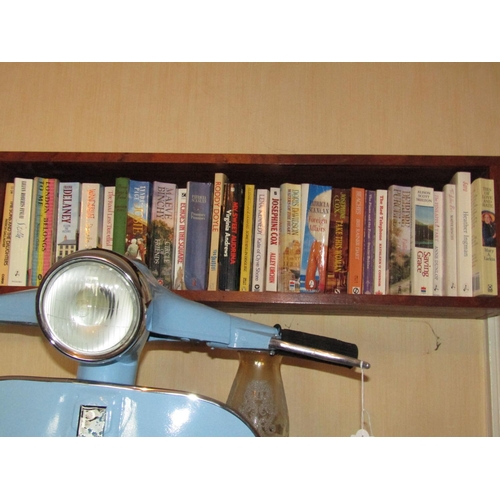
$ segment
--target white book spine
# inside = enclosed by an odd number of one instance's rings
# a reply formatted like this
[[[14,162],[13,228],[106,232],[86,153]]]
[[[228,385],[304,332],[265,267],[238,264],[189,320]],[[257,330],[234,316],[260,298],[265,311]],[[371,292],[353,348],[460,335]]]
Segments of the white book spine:
[[[266,271],[266,291],[277,291],[278,277],[278,260],[279,250],[280,228],[280,188],[275,187],[270,189],[268,221],[268,239],[267,248]]]
[[[387,190],[376,190],[376,213],[375,217],[376,225],[375,231],[374,266],[374,294],[381,295],[386,294],[386,267],[387,245],[387,200],[388,194]]]
[[[438,296],[444,296],[444,232],[444,212],[443,208],[444,198],[442,191],[434,191],[434,257],[433,280],[433,295]]]
[[[177,193],[176,224],[175,222],[175,250],[174,261],[175,265],[174,270],[174,281],[173,290],[180,290],[185,289],[184,278],[185,237],[186,225],[186,210],[187,192],[186,188],[178,188]]]
[[[269,193],[269,189],[257,189],[255,209],[254,244],[253,248],[252,285],[251,290],[257,292],[264,291],[266,283],[266,270],[268,227]]]
[[[11,243],[9,261],[8,285],[13,286],[26,286],[27,284],[29,247],[30,243],[32,198],[33,183],[33,179],[15,178],[14,183],[13,217]]]
[[[103,215],[104,190],[102,184],[92,183],[83,183],[82,188],[81,211],[78,250],[86,249],[101,248],[102,223]]]
[[[458,296],[472,296],[472,259],[471,236],[471,176],[469,172],[457,172],[453,177],[451,181],[456,186],[457,228],[457,292]]]
[[[112,250],[113,246],[113,234],[115,195],[115,186],[106,186],[104,189],[103,220],[102,227],[102,235],[101,240],[103,249]]]
[[[411,295],[433,296],[434,234],[434,192],[433,188],[418,186],[412,186],[412,221],[411,244]]]
[[[56,261],[76,251],[78,247],[78,240],[80,219],[81,203],[81,184],[78,182],[61,182],[59,186],[58,211],[57,220]]]
[[[443,187],[444,229],[444,274],[443,295],[448,296],[457,296],[457,239],[456,218],[457,214],[456,209],[456,186],[453,184],[447,184]]]

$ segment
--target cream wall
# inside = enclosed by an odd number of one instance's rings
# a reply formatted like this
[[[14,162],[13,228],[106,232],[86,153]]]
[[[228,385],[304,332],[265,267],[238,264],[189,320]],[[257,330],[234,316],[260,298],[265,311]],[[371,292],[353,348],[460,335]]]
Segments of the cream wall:
[[[0,151],[103,151],[233,153],[403,154],[500,155],[500,64],[0,64]],[[256,320],[357,342],[361,357],[373,363],[366,375],[365,405],[370,414],[373,432],[377,436],[481,436],[489,434],[487,349],[483,321],[431,320],[294,315],[245,315]],[[360,428],[360,377],[358,372],[303,363],[284,365],[282,371],[289,404],[292,436],[347,436]],[[194,391],[225,401],[237,364],[235,357],[206,351],[182,352],[148,349],[139,372],[139,384]],[[35,329],[19,329],[3,326],[0,332],[0,373],[46,376],[74,376],[74,365],[48,350]]]

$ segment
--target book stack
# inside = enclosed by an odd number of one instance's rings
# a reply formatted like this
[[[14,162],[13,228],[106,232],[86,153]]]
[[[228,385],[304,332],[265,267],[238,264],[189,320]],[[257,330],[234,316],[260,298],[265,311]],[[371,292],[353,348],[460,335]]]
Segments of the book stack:
[[[120,177],[110,186],[93,183],[65,182],[42,178],[16,178],[6,185],[0,249],[0,284],[15,286],[37,285],[53,263],[75,251],[88,248],[106,248],[146,263],[160,284],[168,289],[254,292],[414,295],[425,296],[485,296],[498,294],[497,277],[495,191],[492,179],[472,179],[470,173],[459,171],[443,186],[424,186],[348,187],[285,182],[270,188],[230,181],[227,173],[217,172],[210,182],[190,181],[183,187],[173,182],[145,181]]]

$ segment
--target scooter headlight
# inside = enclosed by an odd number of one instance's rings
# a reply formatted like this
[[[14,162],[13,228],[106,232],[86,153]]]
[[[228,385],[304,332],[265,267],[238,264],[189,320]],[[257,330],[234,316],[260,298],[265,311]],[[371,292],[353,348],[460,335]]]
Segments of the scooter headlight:
[[[105,251],[93,250],[74,253],[56,264],[43,279],[38,291],[37,300],[37,315],[42,331],[51,343],[65,354],[79,361],[96,362],[112,359],[127,351],[143,337],[144,329],[144,295],[141,283],[133,266],[124,257]]]

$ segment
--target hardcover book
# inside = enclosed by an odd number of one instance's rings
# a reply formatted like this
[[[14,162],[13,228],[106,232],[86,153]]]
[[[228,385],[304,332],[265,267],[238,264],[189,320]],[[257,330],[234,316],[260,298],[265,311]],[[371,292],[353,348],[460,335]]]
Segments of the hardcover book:
[[[498,290],[497,278],[496,229],[495,201],[494,188],[494,183],[493,179],[479,178],[472,182],[472,198],[471,202],[472,214],[471,225],[472,223],[472,254],[473,276],[473,292],[474,296],[498,296]]]
[[[102,236],[101,235],[102,249],[113,250],[113,234],[114,218],[115,196],[116,186],[106,186],[104,190],[103,221]]]
[[[113,251],[125,256],[127,241],[127,219],[128,205],[129,187],[130,179],[123,177],[118,177],[115,181],[115,209],[113,227]]]
[[[389,294],[409,295],[410,293],[411,223],[411,187],[407,186],[391,185],[388,190],[387,209],[387,276],[386,289]]]
[[[253,238],[255,207],[255,185],[251,184],[246,184],[244,188],[243,217],[242,225],[241,248],[240,286],[239,284],[239,291],[251,291],[252,262],[253,256]]]
[[[331,186],[322,186],[314,184],[302,184],[302,190],[301,239],[302,243],[301,254],[300,285],[300,292],[307,293],[325,292],[327,280],[327,266],[331,210],[332,190]]]
[[[349,233],[350,211],[350,189],[334,188],[332,191],[332,197],[328,245],[327,274],[325,291],[328,293],[343,294],[347,294],[347,271],[349,252]]]
[[[214,178],[213,200],[212,209],[211,232],[210,254],[208,280],[207,290],[214,291],[218,289],[219,259],[219,252],[221,232],[220,234],[222,220],[221,217],[225,193],[225,188],[228,182],[228,178],[227,175],[221,172],[216,172]]]
[[[251,291],[260,292],[265,290],[266,280],[266,267],[267,249],[268,227],[269,193],[269,189],[257,189],[255,208],[255,214],[253,256]]]
[[[266,291],[278,291],[278,270],[279,250],[280,228],[280,188],[278,187],[270,188],[269,201],[268,224],[267,256],[266,259]]]
[[[185,247],[186,223],[186,194],[187,196],[186,188],[177,188],[177,194],[175,231],[174,276],[173,290],[185,290],[184,275]]]
[[[456,204],[457,216],[456,220],[457,236],[457,296],[472,296],[472,260],[471,237],[471,176],[469,172],[457,172],[450,182],[456,186]]]
[[[444,207],[444,277],[443,294],[446,296],[457,296],[457,243],[456,220],[456,186],[453,184],[446,184],[443,189]]]
[[[363,240],[364,232],[364,215],[365,191],[363,188],[353,187],[351,191],[350,223],[349,226],[349,247],[348,270],[347,293],[359,295],[363,293],[362,285],[363,283],[362,275],[363,269],[363,248],[364,244]]]
[[[81,208],[81,184],[78,182],[61,182],[59,186],[58,208],[57,219],[57,233],[56,240],[57,242],[56,261],[76,251],[78,247],[80,214]]]
[[[13,203],[14,193],[14,183],[8,182],[5,187],[4,206],[2,222],[1,242],[0,249],[0,286],[7,285],[8,277],[8,271],[10,250],[12,230]]]
[[[386,266],[387,262],[386,258],[387,246],[387,190],[379,189],[376,192],[376,202],[375,220],[376,224],[375,231],[374,262],[374,294],[383,295],[387,293],[386,286]]]
[[[8,286],[26,286],[28,277],[28,263],[31,227],[33,179],[19,178],[14,178],[14,191],[12,231],[8,275]]]
[[[173,289],[174,271],[176,204],[177,187],[175,184],[155,181],[152,186],[151,221],[151,232],[149,262],[149,268],[159,283],[167,289]]]
[[[209,182],[205,183],[201,182],[189,181],[187,185],[186,230],[184,274],[184,279],[185,285],[188,290],[207,290],[208,269],[211,227],[212,200],[213,190],[213,183]]]
[[[280,197],[281,201],[280,206],[280,228],[278,282],[278,291],[283,292],[300,293],[300,285],[301,249],[302,244],[301,239],[301,184],[285,183],[280,186]]]
[[[375,220],[376,200],[376,194],[374,190],[365,190],[365,220],[364,235],[363,258],[363,294],[374,294],[374,256],[375,234],[375,228],[376,224]]]
[[[434,188],[418,186],[412,186],[412,220],[411,243],[411,295],[433,296],[434,237]]]
[[[238,183],[229,183],[226,187],[225,197],[222,212],[221,237],[219,254],[220,258],[219,281],[219,289],[225,291],[239,291],[241,263],[240,259],[241,253],[241,241],[243,212],[244,190],[242,185]]]
[[[443,191],[434,191],[434,244],[433,289],[433,296],[440,296],[444,295],[444,228],[444,198]]]
[[[100,248],[101,246],[102,222],[102,211],[104,191],[103,186],[97,183],[82,183],[80,221],[78,250]]]
[[[129,185],[127,212],[126,237],[126,248],[125,255],[132,259],[138,259],[147,264],[148,260],[149,233],[150,219],[150,209],[151,195],[150,191],[151,187],[149,182],[145,181],[130,180]]]

